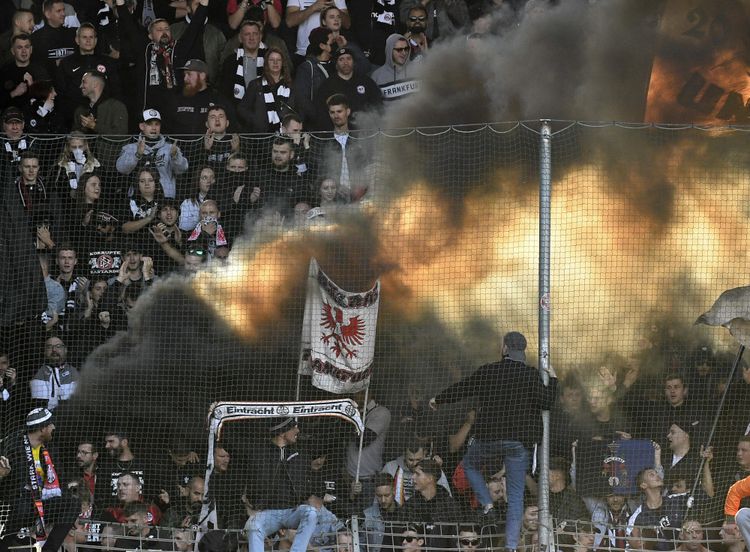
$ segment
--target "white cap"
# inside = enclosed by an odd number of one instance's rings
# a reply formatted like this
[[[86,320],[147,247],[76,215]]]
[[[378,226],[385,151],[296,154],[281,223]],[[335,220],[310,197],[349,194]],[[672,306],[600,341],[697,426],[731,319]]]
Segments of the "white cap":
[[[143,119],[143,122],[147,122],[154,119],[161,121],[161,116],[158,110],[154,109],[148,109],[143,111],[142,115]]]

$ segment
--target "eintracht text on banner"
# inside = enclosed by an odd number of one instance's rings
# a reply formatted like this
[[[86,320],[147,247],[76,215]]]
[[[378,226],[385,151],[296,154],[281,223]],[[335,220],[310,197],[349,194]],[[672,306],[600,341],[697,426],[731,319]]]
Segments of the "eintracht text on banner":
[[[322,271],[316,260],[312,258],[309,270],[307,295],[303,322],[299,374],[311,375],[313,386],[329,392],[342,394],[355,392],[366,387],[370,378],[373,360],[380,292],[380,281],[376,282],[371,290],[361,293],[346,292],[339,287]]]

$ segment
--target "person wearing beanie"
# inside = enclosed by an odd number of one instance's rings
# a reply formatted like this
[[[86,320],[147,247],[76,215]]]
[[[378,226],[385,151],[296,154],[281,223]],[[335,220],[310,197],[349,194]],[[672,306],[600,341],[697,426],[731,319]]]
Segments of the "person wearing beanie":
[[[295,446],[300,431],[294,418],[272,418],[268,426],[268,438],[264,446],[259,446],[253,459],[253,470],[250,487],[247,493],[247,504],[255,513],[249,517],[244,529],[248,532],[249,552],[264,552],[264,539],[281,528],[298,530],[292,546],[292,552],[304,552],[315,531],[318,520],[321,494],[313,483],[313,477],[310,459],[298,451]]]
[[[670,494],[678,494],[690,491],[696,476],[700,469],[701,477],[701,488],[709,497],[713,497],[715,493],[713,478],[711,470],[711,462],[713,458],[713,447],[704,447],[700,442],[700,422],[692,416],[684,416],[673,420],[666,436],[670,454],[667,458],[666,464],[662,467],[661,448],[657,447],[655,451],[655,467],[663,469],[665,483]],[[682,481],[688,484],[683,488],[682,484],[674,485]],[[701,466],[701,458],[706,458]]]
[[[5,537],[0,543],[0,550],[12,545],[16,533],[20,528],[29,527],[37,543],[43,543],[41,550],[47,552],[57,551],[77,519],[80,508],[80,501],[68,493],[49,447],[55,428],[52,413],[47,408],[34,408],[26,417],[25,430],[6,440],[3,456],[7,459],[5,469],[0,469],[0,475],[7,473],[0,481],[0,494],[8,498],[11,505],[11,511],[6,528]]]
[[[483,508],[484,515],[493,521],[496,516],[492,499],[480,468],[488,458],[500,455],[504,457],[508,495],[508,504],[506,530],[506,549],[515,550],[519,543],[523,512],[523,498],[526,472],[529,466],[530,449],[542,439],[541,411],[550,409],[556,397],[557,379],[553,367],[549,367],[549,384],[544,386],[539,372],[526,364],[525,350],[527,346],[526,338],[515,330],[504,335],[501,349],[503,360],[482,366],[467,378],[447,388],[429,401],[430,407],[435,410],[441,405],[472,398],[473,404],[480,405],[476,417],[474,439],[463,459],[465,473]]]

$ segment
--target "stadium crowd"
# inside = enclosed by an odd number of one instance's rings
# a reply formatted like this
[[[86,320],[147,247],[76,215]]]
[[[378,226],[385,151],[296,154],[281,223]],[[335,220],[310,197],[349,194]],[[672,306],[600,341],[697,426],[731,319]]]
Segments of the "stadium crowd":
[[[647,342],[642,351],[659,355],[659,371],[643,372],[639,361],[608,360],[543,384],[537,371],[525,365],[526,340],[514,331],[504,337],[501,362],[488,365],[429,399],[426,382],[411,383],[402,402],[356,397],[367,420],[362,445],[349,433],[331,434],[309,421],[270,419],[251,448],[218,442],[210,459],[204,449],[176,440],[165,448],[139,441],[127,428],[113,427],[63,450],[55,447],[55,414],[75,392],[81,366],[91,351],[128,326],[128,313],[138,298],[158,277],[198,270],[207,261],[219,267],[239,235],[269,227],[310,225],[368,195],[360,176],[373,154],[350,134],[369,123],[357,114],[380,111],[421,88],[412,70],[438,41],[461,34],[472,40],[511,24],[544,3],[495,0],[383,0],[347,3],[343,0],[91,0],[35,2],[5,2],[4,34],[0,35],[2,220],[2,343],[0,351],[0,496],[10,507],[9,530],[25,527],[46,543],[46,548],[191,550],[199,527],[202,550],[351,549],[356,538],[368,551],[440,548],[469,550],[536,548],[538,520],[536,444],[541,440],[541,409],[551,408],[550,510],[564,549],[707,550],[705,527],[722,527],[721,538],[709,548],[738,552],[747,549],[734,522],[724,523],[724,499],[733,484],[750,476],[750,368],[729,384],[727,404],[710,432],[726,381],[721,360],[708,349]],[[627,443],[641,443],[649,458],[635,474],[602,467],[603,459],[617,456]],[[585,485],[587,477],[604,473],[604,485]],[[353,515],[362,518],[356,536],[347,522]],[[618,484],[629,477],[630,489]]]

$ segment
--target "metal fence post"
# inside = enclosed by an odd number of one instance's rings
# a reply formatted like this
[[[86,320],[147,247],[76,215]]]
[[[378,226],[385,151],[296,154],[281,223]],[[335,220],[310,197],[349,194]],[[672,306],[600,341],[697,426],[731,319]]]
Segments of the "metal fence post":
[[[542,120],[540,143],[539,239],[539,280],[538,293],[539,297],[538,314],[538,347],[539,369],[545,386],[549,381],[550,305],[550,269],[551,199],[552,141],[551,125],[549,120]],[[539,541],[541,550],[551,550],[554,543],[549,506],[549,411],[542,411],[543,435],[539,465]]]

